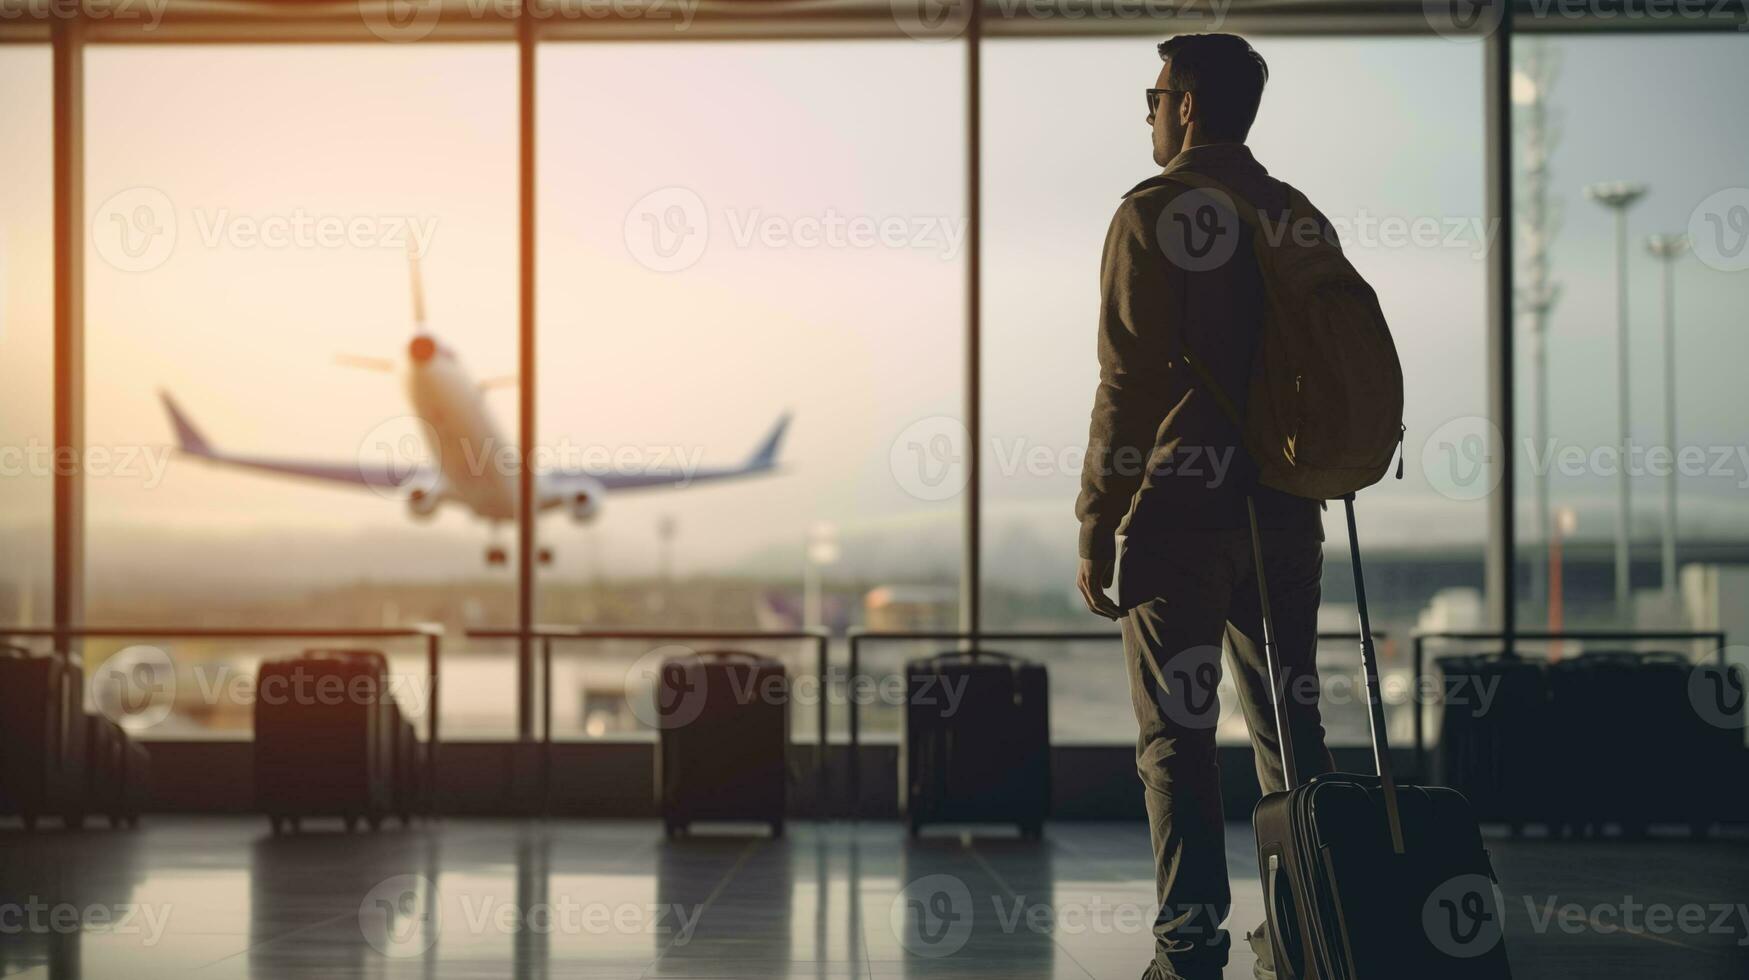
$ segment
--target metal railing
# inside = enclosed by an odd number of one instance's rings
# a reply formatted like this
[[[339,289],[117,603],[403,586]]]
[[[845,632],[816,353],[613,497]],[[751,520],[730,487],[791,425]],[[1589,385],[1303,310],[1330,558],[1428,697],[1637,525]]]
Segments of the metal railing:
[[[964,631],[874,631],[852,627],[846,634],[848,646],[848,674],[847,679],[849,710],[848,742],[849,746],[848,774],[850,810],[853,820],[859,812],[861,799],[860,744],[860,706],[856,687],[862,677],[860,651],[862,646],[869,643],[918,641],[967,643],[1052,642],[1121,642],[1123,634],[1117,631],[979,631],[975,633]],[[1317,634],[1318,641],[1361,640],[1359,631],[1322,631]],[[1383,630],[1373,630],[1375,640],[1389,639],[1389,633]]]
[[[249,640],[424,639],[426,647],[428,698],[426,713],[426,736],[428,742],[426,764],[427,812],[436,815],[438,758],[439,754],[439,709],[441,641],[445,631],[439,624],[402,628],[315,629],[127,627],[0,627],[0,641],[11,639],[50,639],[58,642],[70,639],[232,639]]]
[[[818,805],[824,808],[828,782],[825,755],[829,718],[825,688],[829,667],[830,634],[821,628],[790,631],[688,629],[670,630],[573,628],[552,626],[521,630],[512,628],[468,630],[466,634],[471,639],[536,640],[540,643],[541,702],[540,721],[541,766],[541,807],[543,813],[550,811],[553,766],[552,751],[552,654],[554,641],[581,642],[643,641],[672,642],[704,641],[719,642],[811,642],[815,645],[821,689],[818,710],[820,748],[816,756],[814,778]]]
[[[1426,649],[1429,642],[1471,642],[1491,641],[1503,643],[1508,651],[1519,641],[1546,642],[1584,641],[1621,642],[1713,641],[1719,662],[1724,664],[1727,633],[1721,630],[1699,631],[1667,630],[1514,630],[1509,641],[1505,631],[1467,630],[1419,632],[1412,635],[1412,692],[1420,692],[1425,674]],[[1414,767],[1418,780],[1428,778],[1425,762],[1426,749],[1425,706],[1417,700],[1413,714]]]

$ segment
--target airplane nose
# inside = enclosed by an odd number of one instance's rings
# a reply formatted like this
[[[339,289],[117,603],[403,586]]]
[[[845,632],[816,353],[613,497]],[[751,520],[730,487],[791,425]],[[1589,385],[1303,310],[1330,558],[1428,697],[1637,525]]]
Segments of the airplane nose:
[[[415,364],[423,364],[432,359],[436,352],[437,347],[435,341],[425,336],[417,336],[410,342],[408,350],[409,356]]]

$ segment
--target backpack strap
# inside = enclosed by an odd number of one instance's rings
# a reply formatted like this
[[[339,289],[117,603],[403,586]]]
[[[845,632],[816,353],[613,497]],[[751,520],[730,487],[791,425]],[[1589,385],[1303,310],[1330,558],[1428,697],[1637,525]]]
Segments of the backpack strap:
[[[1244,198],[1234,193],[1218,180],[1189,172],[1176,172],[1155,178],[1163,182],[1176,183],[1188,188],[1204,190],[1225,195],[1235,204],[1234,210],[1255,234],[1259,232],[1259,216]],[[1177,341],[1179,356],[1192,370],[1206,387],[1223,413],[1232,421],[1242,434],[1244,430],[1244,423],[1233,400],[1225,389],[1212,375],[1185,339],[1181,335]],[[1188,296],[1181,294],[1180,301],[1181,311],[1187,311]]]

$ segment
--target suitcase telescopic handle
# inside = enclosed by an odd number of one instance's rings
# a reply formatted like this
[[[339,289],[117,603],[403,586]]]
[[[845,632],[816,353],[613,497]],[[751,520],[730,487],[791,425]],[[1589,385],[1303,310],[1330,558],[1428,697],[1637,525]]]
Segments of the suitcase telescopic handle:
[[[1345,510],[1358,612],[1362,659],[1367,691],[1370,731],[1376,767],[1379,776],[1394,853],[1403,854],[1405,850],[1397,790],[1391,763],[1376,649],[1371,628],[1356,523],[1354,493],[1344,496]]]
[[[1345,510],[1358,609],[1362,659],[1369,709],[1369,729],[1394,853],[1402,854],[1405,850],[1397,790],[1390,761],[1375,647],[1371,630],[1357,535],[1353,493],[1344,497]],[[1254,565],[1262,611],[1265,656],[1270,684],[1274,718],[1281,752],[1285,786],[1291,790],[1300,784],[1286,705],[1287,692],[1267,585],[1260,530],[1254,498],[1247,496],[1247,507],[1251,533]]]

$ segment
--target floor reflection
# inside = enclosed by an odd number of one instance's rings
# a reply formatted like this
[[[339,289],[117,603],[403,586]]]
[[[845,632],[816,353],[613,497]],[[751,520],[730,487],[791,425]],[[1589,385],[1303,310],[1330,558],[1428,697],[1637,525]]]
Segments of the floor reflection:
[[[157,817],[138,832],[25,833],[0,828],[0,976],[57,978],[542,977],[655,978],[1134,978],[1151,951],[1152,883],[1142,825],[1055,825],[1044,842],[946,832],[912,842],[896,824],[793,824],[784,839],[721,833],[667,841],[655,822],[446,821],[404,832],[346,835],[337,829],[275,839],[257,819]],[[1616,843],[1493,842],[1505,894],[1515,975],[1525,978],[1681,976],[1698,979],[1749,976],[1741,935],[1645,937],[1538,933],[1520,910],[1525,895],[1595,895],[1630,886],[1636,900],[1733,901],[1724,885],[1749,879],[1749,849],[1741,841]],[[1246,828],[1235,824],[1228,846],[1236,881],[1231,929],[1244,930],[1262,915]],[[1252,966],[1240,946],[1226,975],[1248,978]]]

